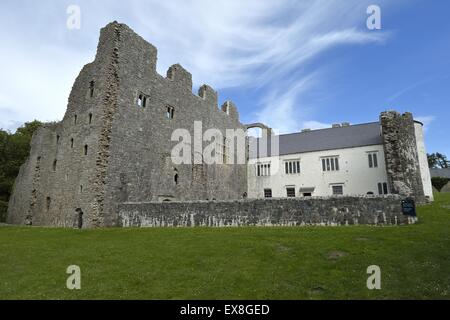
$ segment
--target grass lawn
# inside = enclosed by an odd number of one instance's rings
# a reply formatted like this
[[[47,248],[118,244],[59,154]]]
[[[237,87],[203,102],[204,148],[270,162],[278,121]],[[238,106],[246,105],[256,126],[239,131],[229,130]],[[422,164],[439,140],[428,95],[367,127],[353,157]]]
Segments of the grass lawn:
[[[450,299],[450,193],[437,195],[435,204],[419,207],[419,221],[417,225],[397,227],[369,227],[365,226],[278,228],[237,228],[215,229],[211,228],[111,229],[84,230],[14,227],[0,227],[0,299]],[[81,267],[81,290],[67,290],[66,285],[66,267],[73,264]],[[381,290],[368,290],[366,286],[368,265],[378,265],[381,269]]]

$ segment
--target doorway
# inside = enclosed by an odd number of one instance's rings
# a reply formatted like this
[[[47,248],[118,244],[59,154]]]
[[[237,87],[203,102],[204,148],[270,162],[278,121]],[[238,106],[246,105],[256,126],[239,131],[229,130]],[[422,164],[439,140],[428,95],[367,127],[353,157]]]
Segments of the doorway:
[[[78,229],[82,229],[83,227],[83,210],[82,212],[81,208],[77,208],[76,211],[76,226]]]

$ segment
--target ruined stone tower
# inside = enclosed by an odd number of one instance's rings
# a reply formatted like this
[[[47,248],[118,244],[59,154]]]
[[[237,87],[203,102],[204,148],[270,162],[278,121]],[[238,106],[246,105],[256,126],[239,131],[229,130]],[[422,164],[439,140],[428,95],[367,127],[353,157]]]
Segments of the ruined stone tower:
[[[36,132],[32,140],[30,156],[21,169],[10,201],[7,219],[9,223],[20,224],[47,225],[71,227],[79,224],[81,215],[83,227],[112,226],[117,224],[118,204],[129,201],[195,200],[218,199],[241,199],[247,189],[247,164],[236,165],[220,164],[213,165],[199,164],[174,165],[171,160],[171,150],[178,141],[171,141],[171,135],[176,128],[184,128],[193,133],[194,121],[202,121],[203,130],[214,128],[224,131],[228,129],[246,129],[239,121],[239,115],[233,103],[228,101],[219,110],[217,93],[207,85],[200,86],[198,96],[192,93],[192,75],[177,64],[170,67],[165,78],[156,72],[157,49],[125,25],[114,22],[102,28],[95,61],[83,67],[73,86],[64,118],[60,123],[46,125]]]
[[[380,122],[382,129],[382,134],[389,187],[392,193],[406,196],[413,197],[420,202],[424,201],[425,196],[424,191],[424,184],[429,183],[429,172],[424,145],[423,152],[419,152],[419,148],[423,145],[422,124],[414,121],[412,113],[407,113],[401,114],[394,111],[387,111],[380,114]],[[422,138],[418,141],[418,136]]]

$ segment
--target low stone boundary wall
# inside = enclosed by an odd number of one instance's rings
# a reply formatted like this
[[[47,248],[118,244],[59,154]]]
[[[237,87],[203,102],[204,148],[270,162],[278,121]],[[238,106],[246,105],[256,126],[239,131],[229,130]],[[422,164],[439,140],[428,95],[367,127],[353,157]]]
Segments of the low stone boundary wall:
[[[254,199],[234,201],[204,201],[182,202],[154,202],[124,203],[119,205],[119,224],[124,227],[187,227],[202,226],[213,227],[244,226],[293,226],[316,225],[331,226],[364,224],[369,225],[399,225],[415,223],[418,219],[402,215],[401,199],[399,196],[391,195],[380,197],[350,197],[346,196],[326,198],[292,199]]]

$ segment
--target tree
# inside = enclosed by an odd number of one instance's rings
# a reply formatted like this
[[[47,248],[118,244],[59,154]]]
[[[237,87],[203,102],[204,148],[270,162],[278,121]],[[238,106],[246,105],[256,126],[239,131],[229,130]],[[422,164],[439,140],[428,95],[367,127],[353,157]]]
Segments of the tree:
[[[9,132],[0,129],[0,222],[5,220],[9,198],[11,194],[15,179],[18,174],[20,167],[25,161],[28,156],[30,149],[30,143],[33,133],[43,124],[35,119],[33,122],[26,123],[13,134]]]
[[[432,183],[433,187],[435,187],[439,192],[450,180],[450,178],[440,177],[432,177]]]
[[[448,161],[446,156],[440,153],[433,153],[431,154],[427,154],[429,168],[439,168],[437,169],[449,168],[450,166],[450,161]]]

